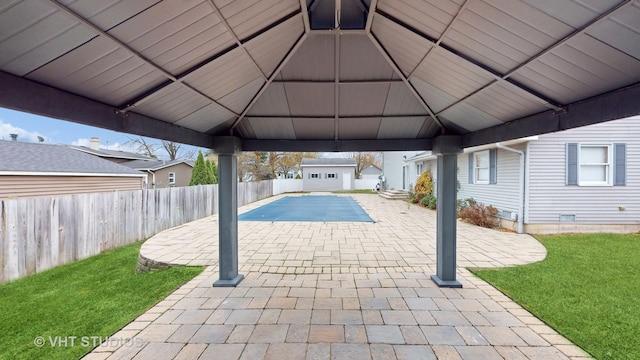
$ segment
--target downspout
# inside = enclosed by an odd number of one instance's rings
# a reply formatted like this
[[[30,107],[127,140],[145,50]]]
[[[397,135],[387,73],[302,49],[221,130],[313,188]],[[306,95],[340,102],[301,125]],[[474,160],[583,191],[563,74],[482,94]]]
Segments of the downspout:
[[[496,143],[497,148],[512,152],[519,154],[519,173],[520,178],[519,185],[519,205],[518,224],[518,228],[517,232],[521,234],[524,230],[524,198],[525,176],[525,152],[511,148],[504,145],[500,143]]]

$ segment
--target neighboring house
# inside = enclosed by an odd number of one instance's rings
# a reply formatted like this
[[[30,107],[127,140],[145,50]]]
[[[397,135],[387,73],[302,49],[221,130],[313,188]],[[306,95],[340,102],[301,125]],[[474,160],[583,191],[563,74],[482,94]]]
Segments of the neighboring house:
[[[149,175],[147,184],[145,184],[146,188],[158,188],[178,186],[188,186],[191,178],[192,169],[194,164],[190,161],[180,160],[161,160],[143,155],[134,153],[116,150],[100,149],[100,139],[92,136],[89,147],[81,146],[69,146],[70,148],[90,154],[146,173]]]
[[[640,232],[640,136],[640,116],[587,126],[559,132],[467,149],[458,158],[458,199],[474,198],[478,202],[497,207],[503,226],[530,233],[585,232]],[[435,182],[437,178],[436,159],[428,151],[408,158],[403,166],[410,168],[431,169]]]
[[[401,152],[397,151],[391,152],[383,152],[383,169],[382,174],[384,178],[385,189],[390,190],[412,190],[416,179],[422,171],[418,172],[415,168],[416,164],[410,164],[405,161],[419,154],[424,154],[424,152],[412,151]]]
[[[363,180],[379,180],[379,177],[382,173],[382,169],[375,165],[369,165],[361,171],[361,177],[359,177]]]
[[[323,191],[350,190],[354,189],[355,183],[355,173],[356,163],[355,159],[335,158],[315,158],[317,159],[304,158],[301,163],[303,182],[303,191]]]
[[[190,161],[178,160],[132,160],[121,164],[125,166],[148,173],[148,188],[157,188],[172,187],[189,186],[190,181],[194,164]]]
[[[75,150],[63,145],[43,144],[0,140],[0,199],[26,197],[47,196],[114,191],[141,190],[148,175],[121,165]]]

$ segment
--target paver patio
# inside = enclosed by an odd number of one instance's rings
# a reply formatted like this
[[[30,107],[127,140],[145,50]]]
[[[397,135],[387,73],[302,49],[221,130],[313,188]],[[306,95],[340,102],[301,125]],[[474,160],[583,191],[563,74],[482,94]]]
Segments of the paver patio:
[[[206,270],[115,334],[112,338],[133,339],[127,344],[111,340],[111,346],[97,347],[86,359],[262,359],[557,359],[585,359],[589,356],[487,283],[473,276],[463,267],[496,267],[530,263],[544,259],[547,250],[532,237],[476,227],[463,223],[458,223],[458,280],[464,285],[462,289],[438,288],[428,277],[435,272],[435,212],[399,201],[386,200],[377,196],[352,194],[376,223],[239,222],[239,264],[246,278],[235,288],[213,288],[212,284],[217,278],[217,216],[210,217],[159,233],[142,245],[141,254],[152,260],[174,264],[207,265]],[[280,198],[276,196],[239,208],[242,213]]]

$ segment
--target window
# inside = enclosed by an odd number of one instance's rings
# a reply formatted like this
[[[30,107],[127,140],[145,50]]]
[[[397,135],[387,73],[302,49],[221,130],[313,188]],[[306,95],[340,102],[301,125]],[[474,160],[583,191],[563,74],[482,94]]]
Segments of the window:
[[[470,153],[469,154],[469,184],[497,184],[497,149],[491,149]]]
[[[416,163],[416,176],[418,177],[422,174],[423,170],[423,163]]]
[[[285,176],[286,179],[294,179],[295,175],[292,173],[287,173]]]
[[[328,179],[335,179],[337,178],[337,174],[333,173],[329,173],[327,174],[326,174]]]
[[[568,143],[566,149],[566,185],[593,186],[624,186],[626,182],[626,144],[588,144]]]
[[[579,162],[579,185],[611,185],[611,152],[610,145],[580,145]]]
[[[309,174],[311,179],[319,179],[320,177],[318,173],[311,173]]]
[[[474,175],[475,183],[484,184],[489,184],[489,152],[487,149],[486,151],[482,151],[474,153]]]
[[[169,174],[168,181],[169,185],[174,185],[175,183],[176,177],[175,172],[170,172]]]

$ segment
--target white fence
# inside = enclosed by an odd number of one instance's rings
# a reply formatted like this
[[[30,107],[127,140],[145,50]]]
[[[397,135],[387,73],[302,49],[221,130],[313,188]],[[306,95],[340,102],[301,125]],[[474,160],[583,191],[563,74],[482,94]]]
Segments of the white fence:
[[[371,190],[375,189],[379,181],[378,179],[356,179],[355,182],[355,189],[358,190],[362,190],[367,189]]]
[[[273,181],[273,195],[277,195],[283,193],[295,192],[299,192],[303,191],[303,179],[278,179]]]

